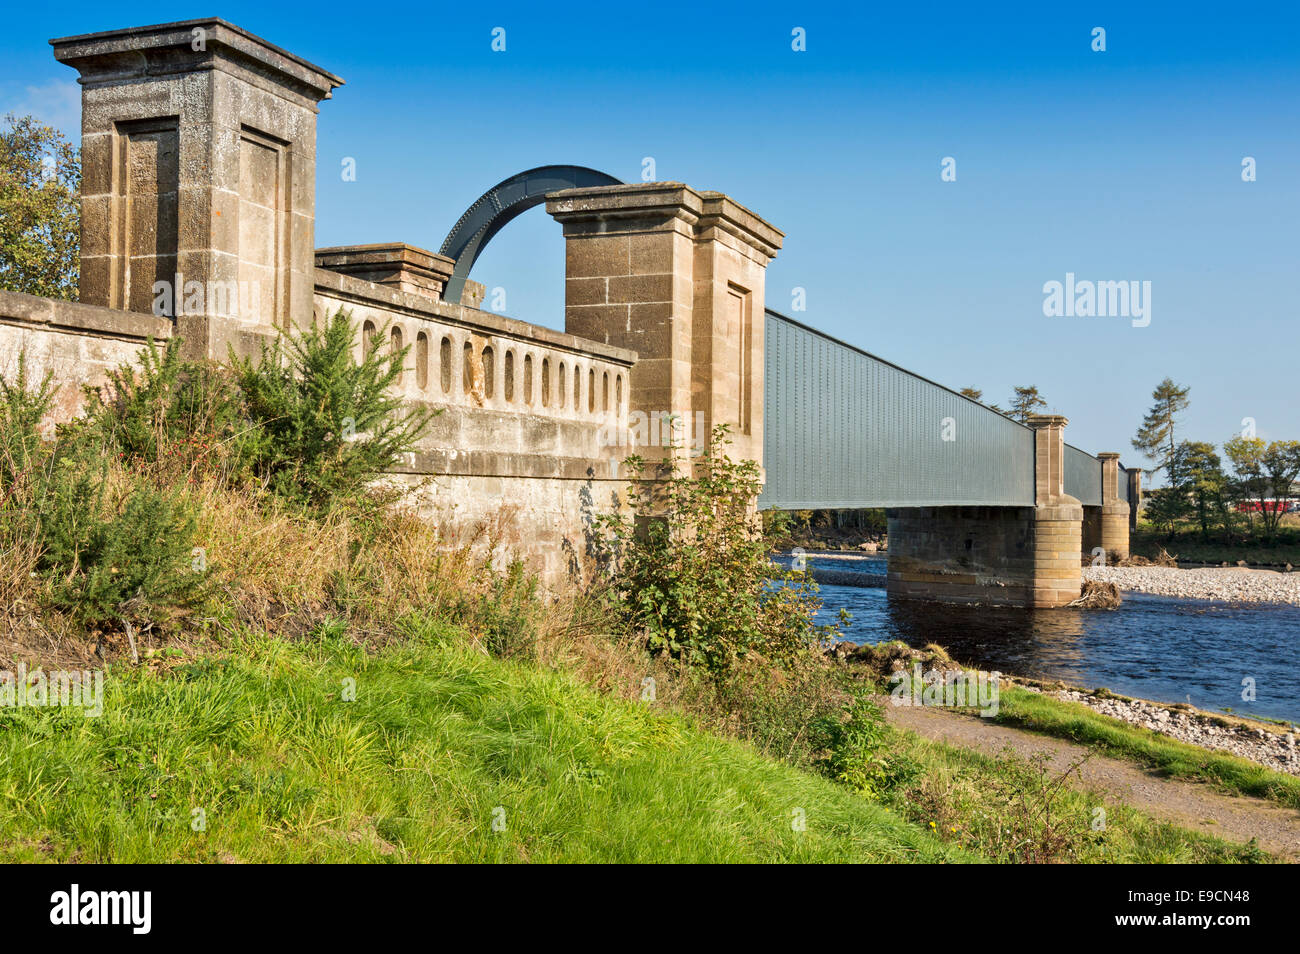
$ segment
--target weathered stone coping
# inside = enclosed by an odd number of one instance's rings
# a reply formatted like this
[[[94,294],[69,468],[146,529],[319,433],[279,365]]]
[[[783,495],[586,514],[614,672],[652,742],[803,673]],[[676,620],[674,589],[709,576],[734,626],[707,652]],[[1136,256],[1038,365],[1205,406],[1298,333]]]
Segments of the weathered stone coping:
[[[0,323],[23,327],[32,326],[54,331],[93,336],[143,344],[150,338],[160,340],[172,337],[173,325],[169,318],[0,290]]]
[[[274,75],[310,100],[313,111],[317,100],[330,97],[332,89],[345,85],[340,77],[221,18],[203,18],[50,39],[56,60],[83,70],[82,85],[108,81],[124,75],[168,75],[192,70],[196,57],[208,68],[219,66],[216,50],[256,72]],[[197,30],[202,30],[204,49],[196,51],[193,46]]]
[[[609,461],[578,457],[558,457],[545,455],[477,450],[436,449],[415,451],[412,458],[390,470],[394,473],[424,475],[491,477],[511,477],[576,480],[605,480],[626,483],[629,479],[626,473],[611,473]]]
[[[713,229],[723,232],[757,252],[767,260],[774,258],[783,244],[784,233],[753,212],[722,193],[714,191],[698,191],[681,182],[666,181],[564,189],[548,194],[546,205],[549,214],[566,224],[566,235],[572,226],[595,222],[596,231],[603,231],[599,224],[613,219],[629,219],[650,222],[663,219],[680,219],[701,234]]]

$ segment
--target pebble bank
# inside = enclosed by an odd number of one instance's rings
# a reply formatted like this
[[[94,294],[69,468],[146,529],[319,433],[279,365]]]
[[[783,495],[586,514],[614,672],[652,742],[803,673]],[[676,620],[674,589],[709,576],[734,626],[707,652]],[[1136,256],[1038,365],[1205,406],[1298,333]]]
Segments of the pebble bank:
[[[1280,733],[1246,724],[1232,723],[1193,711],[1187,712],[1137,699],[1109,698],[1069,689],[1050,693],[1058,698],[1083,704],[1101,714],[1143,727],[1178,740],[1206,748],[1224,751],[1253,761],[1279,772],[1300,775],[1300,755],[1294,730]]]
[[[1122,590],[1165,596],[1233,602],[1300,604],[1300,573],[1284,573],[1277,571],[1237,567],[1181,568],[1151,566],[1147,567],[1084,567],[1083,578],[1114,583]]]

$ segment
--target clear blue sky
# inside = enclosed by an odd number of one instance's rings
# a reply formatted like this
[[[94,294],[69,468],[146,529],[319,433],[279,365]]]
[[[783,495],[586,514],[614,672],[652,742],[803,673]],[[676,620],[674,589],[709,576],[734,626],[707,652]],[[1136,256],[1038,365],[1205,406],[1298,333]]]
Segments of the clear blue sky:
[[[908,9],[821,9],[817,4],[424,4],[230,3],[207,6],[170,3],[24,5],[9,9],[0,42],[0,110],[31,111],[75,132],[79,116],[73,72],[53,61],[46,40],[55,36],[217,14],[344,77],[348,83],[320,109],[317,246],[399,240],[436,250],[466,205],[495,182],[532,165],[575,162],[637,181],[643,157],[655,158],[657,176],[727,193],[785,231],[787,244],[768,272],[767,301],[788,312],[794,286],[807,289],[806,322],[952,387],[975,386],[1004,404],[1013,384],[1035,384],[1071,424],[1066,438],[1087,450],[1121,450],[1128,464],[1140,462],[1128,445],[1160,377],[1192,386],[1185,434],[1221,443],[1253,416],[1261,436],[1300,438],[1300,294],[1300,15],[1292,4],[1025,3],[987,13],[974,4],[917,3]],[[508,314],[561,328],[564,245],[558,225],[537,208],[494,239],[472,277],[507,291]],[[1123,318],[1045,318],[1042,285],[1069,272],[1081,279],[1151,281],[1151,323],[1139,329]],[[956,158],[956,182],[940,181],[941,159]],[[341,181],[343,158],[356,159],[357,182]],[[491,51],[491,30],[506,29],[506,52]],[[1092,29],[1106,28],[1106,53],[1092,51]],[[1242,182],[1242,159],[1256,159],[1257,181]],[[807,51],[791,51],[794,27],[806,29]]]

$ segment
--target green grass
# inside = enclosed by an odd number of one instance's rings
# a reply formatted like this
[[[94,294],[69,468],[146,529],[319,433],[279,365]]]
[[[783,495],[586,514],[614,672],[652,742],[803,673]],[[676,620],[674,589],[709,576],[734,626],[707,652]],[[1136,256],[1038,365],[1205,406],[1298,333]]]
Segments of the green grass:
[[[1209,540],[1203,540],[1197,530],[1179,530],[1171,540],[1167,534],[1147,528],[1132,533],[1130,539],[1130,553],[1154,559],[1162,548],[1178,558],[1180,563],[1196,563],[1217,564],[1225,562],[1234,565],[1242,559],[1249,564],[1279,566],[1289,563],[1300,566],[1300,533],[1295,526],[1284,523],[1276,540],[1268,542],[1251,540],[1229,544],[1212,536]]]
[[[226,861],[843,862],[972,860],[972,856],[822,777],[765,758],[748,746],[699,731],[680,718],[642,704],[599,696],[567,676],[490,658],[468,648],[458,631],[423,625],[408,627],[408,641],[370,654],[337,637],[301,644],[244,634],[219,658],[202,658],[166,674],[120,668],[106,679],[103,716],[89,719],[78,710],[12,709],[0,711],[0,861]],[[195,808],[206,813],[206,831],[192,831]],[[355,679],[356,701],[344,701],[345,679]],[[806,831],[792,830],[796,809],[806,818]]]
[[[118,667],[106,680],[103,716],[89,719],[76,709],[0,709],[0,861],[160,862],[171,861],[318,862],[424,861],[643,862],[953,862],[1023,859],[1014,823],[1021,822],[1052,860],[1158,862],[1266,861],[1260,851],[1163,824],[1130,809],[1108,806],[1105,830],[1092,828],[1099,796],[1069,787],[1051,797],[1053,823],[1042,825],[1046,791],[1031,767],[898,733],[889,744],[919,766],[920,789],[900,789],[879,805],[823,777],[763,756],[746,744],[704,732],[678,714],[597,694],[568,675],[485,656],[456,628],[412,618],[395,625],[403,640],[368,652],[337,634],[297,643],[243,632],[218,655],[199,657],[166,673]],[[1003,713],[1037,701],[1032,694],[1011,692],[1002,696]],[[205,831],[193,830],[196,808],[205,813]],[[806,819],[806,831],[795,831],[796,814]]]
[[[1077,780],[1053,790],[1061,773],[1043,769],[1029,761],[1006,754],[996,757],[917,736],[910,732],[899,732],[891,751],[905,755],[920,768],[921,788],[887,800],[885,804],[949,842],[993,861],[1041,861],[1081,863],[1187,864],[1264,863],[1277,860],[1254,844],[1240,844],[1157,820],[1123,804],[1109,804],[1097,793],[1080,787]]]
[[[1195,779],[1210,782],[1229,792],[1266,798],[1293,808],[1300,808],[1300,777],[1275,772],[1253,762],[1225,753],[1216,753],[1095,712],[1084,705],[1008,686],[1001,693],[996,721],[1092,746],[1106,753],[1129,759],[1173,777]]]

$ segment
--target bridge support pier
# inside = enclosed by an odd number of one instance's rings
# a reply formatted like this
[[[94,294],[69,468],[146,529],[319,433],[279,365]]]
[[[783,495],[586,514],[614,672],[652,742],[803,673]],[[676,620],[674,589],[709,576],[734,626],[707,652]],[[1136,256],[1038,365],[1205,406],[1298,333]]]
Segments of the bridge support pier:
[[[889,556],[887,588],[892,597],[1043,608],[1063,606],[1079,596],[1081,589],[1081,547],[1084,512],[1079,500],[1064,494],[1064,416],[1039,414],[1029,421],[1035,432],[1035,507],[968,507],[896,508],[888,510]]]
[[[1118,497],[1119,472],[1119,453],[1108,452],[1097,454],[1102,463],[1102,505],[1084,507],[1082,554],[1084,559],[1092,558],[1095,563],[1100,558],[1110,565],[1129,556],[1130,505]]]
[[[1137,530],[1137,520],[1141,497],[1141,476],[1142,472],[1140,468],[1127,469],[1129,512],[1129,529],[1131,533]]]

